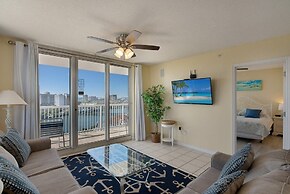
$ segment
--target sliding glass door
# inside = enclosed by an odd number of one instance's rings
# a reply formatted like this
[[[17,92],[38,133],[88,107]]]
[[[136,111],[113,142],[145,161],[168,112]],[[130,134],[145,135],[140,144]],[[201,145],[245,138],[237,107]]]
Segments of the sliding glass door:
[[[129,86],[129,69],[126,67],[122,67],[118,66],[110,65],[110,75],[109,73],[110,79],[110,87],[109,85],[110,91],[109,99],[110,107],[110,115],[109,113],[110,119],[110,130],[109,128],[110,134],[110,138],[114,138],[126,135],[130,134],[129,133],[128,125],[129,121]]]
[[[105,64],[83,60],[78,60],[78,129],[78,144],[84,144],[98,141],[105,140],[105,121],[106,117],[105,112]]]
[[[40,137],[50,137],[52,142],[52,147],[57,148],[70,147],[70,121],[71,117],[70,108],[70,59],[65,57],[47,55],[43,54],[39,54],[39,64],[38,68],[39,84],[39,92],[40,132]]]
[[[52,147],[58,148],[75,147],[79,145],[101,141],[108,141],[112,138],[118,138],[129,134],[129,75],[129,68],[108,63],[101,63],[91,58],[70,55],[52,54],[39,54],[39,63],[38,70],[39,82],[40,132],[41,136],[51,137],[52,143]]]

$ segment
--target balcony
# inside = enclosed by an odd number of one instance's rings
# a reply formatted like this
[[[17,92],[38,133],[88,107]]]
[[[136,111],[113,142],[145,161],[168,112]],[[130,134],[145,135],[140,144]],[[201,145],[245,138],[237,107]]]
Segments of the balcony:
[[[51,138],[52,143],[52,147],[56,148],[69,147],[71,142],[69,141],[70,135],[70,106],[40,106],[40,119],[41,123],[40,132],[41,136],[46,136]],[[99,141],[105,139],[105,106],[100,104],[94,104],[92,105],[79,105],[78,108],[78,144],[84,144]],[[128,135],[128,104],[110,104],[110,138],[113,138],[121,136]]]

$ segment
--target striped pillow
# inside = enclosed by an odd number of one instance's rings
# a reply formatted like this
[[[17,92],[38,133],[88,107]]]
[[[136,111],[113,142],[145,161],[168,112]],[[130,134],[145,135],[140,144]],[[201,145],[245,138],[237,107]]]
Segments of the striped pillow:
[[[1,156],[0,157],[0,178],[2,181],[4,185],[4,191],[9,193],[12,191],[13,193],[30,194],[39,194],[39,192],[35,186],[22,171],[5,158]]]
[[[247,143],[242,149],[238,151],[227,161],[222,170],[220,174],[219,178],[223,178],[223,177],[228,175],[239,170],[247,170],[251,165],[254,159],[254,153],[253,151],[250,143]]]
[[[221,193],[225,194],[229,194],[236,193],[239,188],[243,185],[243,183],[245,176],[245,172],[247,171],[241,170],[243,171],[238,171],[219,179],[208,188],[203,194],[221,194]]]
[[[0,143],[9,153],[13,155],[21,168],[25,163],[30,155],[31,149],[27,142],[21,137],[17,130],[13,129],[10,129],[7,133],[7,134],[1,137],[0,138]]]

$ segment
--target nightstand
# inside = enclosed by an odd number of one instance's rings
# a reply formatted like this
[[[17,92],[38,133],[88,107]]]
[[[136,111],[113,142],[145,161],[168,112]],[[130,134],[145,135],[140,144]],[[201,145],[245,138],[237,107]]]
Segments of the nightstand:
[[[274,122],[273,135],[283,135],[283,117],[273,117]]]

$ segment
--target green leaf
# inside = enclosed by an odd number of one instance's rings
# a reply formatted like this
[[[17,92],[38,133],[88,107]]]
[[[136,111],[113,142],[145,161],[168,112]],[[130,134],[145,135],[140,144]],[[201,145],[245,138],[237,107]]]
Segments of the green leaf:
[[[166,110],[170,109],[170,107],[168,106],[164,106],[163,104],[165,99],[164,97],[165,93],[165,89],[163,85],[157,85],[149,88],[144,92],[143,91],[142,97],[145,105],[146,115],[155,123],[156,129],[157,134],[158,132],[158,124],[163,117]]]

